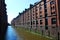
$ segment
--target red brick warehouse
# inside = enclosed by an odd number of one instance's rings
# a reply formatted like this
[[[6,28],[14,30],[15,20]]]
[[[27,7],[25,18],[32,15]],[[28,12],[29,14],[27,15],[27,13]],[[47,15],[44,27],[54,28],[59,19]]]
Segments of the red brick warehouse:
[[[42,34],[43,35],[54,37],[56,38],[56,37],[60,37],[60,3],[59,5],[60,0],[42,0],[40,1],[35,3],[34,5],[30,4],[30,8],[26,9],[24,9],[26,10],[21,13],[19,13],[18,17],[16,17],[12,22],[12,26],[14,23],[16,27],[16,25],[23,27],[24,27],[30,30],[36,31],[36,30]],[[17,23],[17,21],[18,21],[18,22]],[[15,24],[15,22],[16,22],[16,23]],[[58,35],[59,33],[59,36]]]

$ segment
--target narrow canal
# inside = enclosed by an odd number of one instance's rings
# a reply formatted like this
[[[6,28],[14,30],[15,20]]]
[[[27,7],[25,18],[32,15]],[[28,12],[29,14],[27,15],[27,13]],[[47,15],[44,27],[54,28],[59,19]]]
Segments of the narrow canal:
[[[17,34],[15,30],[12,26],[8,26],[8,27],[6,35],[6,40],[21,40],[21,39]]]

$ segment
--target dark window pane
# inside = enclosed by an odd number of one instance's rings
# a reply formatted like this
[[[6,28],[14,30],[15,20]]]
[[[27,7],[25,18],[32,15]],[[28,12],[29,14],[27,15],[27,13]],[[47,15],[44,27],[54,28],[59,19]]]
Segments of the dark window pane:
[[[39,16],[36,16],[36,20],[38,17]]]
[[[38,13],[35,14],[38,15]]]
[[[54,10],[55,8],[55,6],[51,7],[51,10]]]
[[[42,20],[40,20],[40,24],[42,24]]]
[[[42,12],[43,11],[40,11],[40,15]]]
[[[54,2],[56,1],[51,1],[50,3],[51,5],[56,3]]]
[[[47,9],[45,9],[45,12],[47,12]]]
[[[52,18],[52,20],[51,18],[52,24],[56,24],[56,18]]]
[[[42,15],[39,16],[42,17]]]
[[[36,21],[36,24],[38,24],[38,21]]]
[[[48,25],[48,19],[45,19],[45,25]]]
[[[56,13],[54,12],[52,12],[51,15],[56,15]]]
[[[44,5],[45,9],[47,8],[46,4]]]
[[[45,26],[45,29],[48,30],[48,26]]]
[[[46,12],[45,17],[47,17],[47,13]]]
[[[35,24],[35,21],[33,21],[33,24]]]

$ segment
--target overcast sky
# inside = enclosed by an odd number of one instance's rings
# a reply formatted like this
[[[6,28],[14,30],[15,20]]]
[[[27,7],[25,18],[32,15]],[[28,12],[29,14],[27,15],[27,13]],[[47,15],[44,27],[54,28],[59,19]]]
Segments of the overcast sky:
[[[19,13],[20,12],[22,12],[25,8],[29,8],[30,3],[31,4],[35,4],[33,3],[37,2],[41,0],[5,0],[5,1],[7,5],[6,7],[7,9],[8,21],[10,24],[11,22],[11,20],[16,17]]]

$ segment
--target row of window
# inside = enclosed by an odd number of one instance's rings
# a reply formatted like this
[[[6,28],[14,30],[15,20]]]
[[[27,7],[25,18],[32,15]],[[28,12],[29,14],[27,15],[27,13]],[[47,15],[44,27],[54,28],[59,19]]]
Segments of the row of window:
[[[54,6],[51,6],[51,10],[55,10],[55,1],[51,1],[50,4],[53,5],[54,3]],[[45,17],[47,17],[47,5],[46,4],[44,5],[45,11]],[[51,12],[52,16],[53,15],[57,14],[55,12]],[[43,8],[40,6],[40,15],[42,13],[41,9]],[[39,16],[42,17],[42,15]]]
[[[51,20],[51,24],[56,24],[56,18],[52,18]],[[45,19],[45,25],[48,25],[48,19]],[[40,20],[40,25],[43,24],[43,20]],[[33,21],[33,24],[35,24],[35,21]],[[36,24],[38,24],[38,21],[36,21]]]
[[[56,16],[56,12],[51,12],[51,15]],[[45,17],[49,16],[47,15],[49,14],[45,13]],[[42,16],[44,15],[40,14],[40,18],[44,17]],[[38,18],[38,16],[35,17]],[[32,15],[34,16],[34,14]],[[34,17],[32,18],[34,19]]]
[[[45,19],[45,26],[46,24],[45,29],[48,30],[48,19]],[[52,18],[51,21],[52,24],[56,24],[56,18]],[[40,25],[43,24],[43,20],[40,20]],[[33,21],[33,24],[35,24],[35,21]],[[38,24],[38,21],[36,21],[36,24]],[[40,27],[42,27],[41,25]],[[54,26],[53,28],[55,28]]]
[[[50,3],[51,5],[55,4],[55,1],[51,1]],[[44,4],[44,7],[47,8],[46,4]],[[41,5],[39,9],[40,9],[41,11],[42,7]],[[54,7],[54,6],[50,8],[52,9],[56,8]],[[36,12],[38,10],[36,7]],[[34,10],[34,9],[33,8],[33,10]],[[34,11],[33,12],[34,14]]]
[[[46,18],[48,14],[47,13],[47,5],[46,4],[44,5],[45,9],[45,16]],[[42,17],[41,12],[42,14],[42,9],[41,11],[42,7],[41,5],[39,9],[40,9],[40,19]],[[52,6],[51,5],[51,10],[55,10],[55,6]],[[51,1],[50,4],[53,5],[54,4],[55,5],[55,1]],[[51,15],[56,15],[56,13],[55,12],[51,12]],[[38,18],[37,15],[36,18]],[[37,8],[36,11],[38,10]],[[37,12],[36,15],[38,14]],[[34,14],[32,15],[34,16]],[[32,18],[34,19],[34,17]],[[33,10],[33,12],[34,12],[34,11]]]

